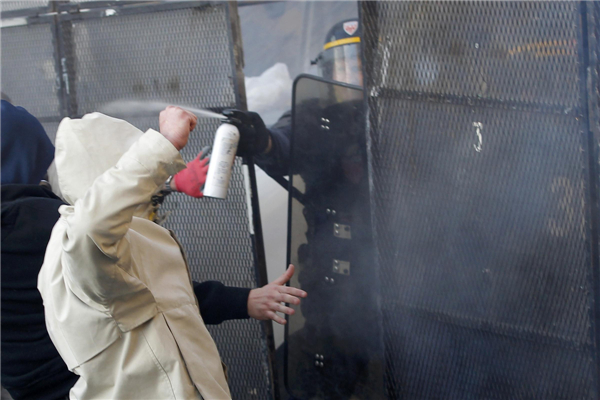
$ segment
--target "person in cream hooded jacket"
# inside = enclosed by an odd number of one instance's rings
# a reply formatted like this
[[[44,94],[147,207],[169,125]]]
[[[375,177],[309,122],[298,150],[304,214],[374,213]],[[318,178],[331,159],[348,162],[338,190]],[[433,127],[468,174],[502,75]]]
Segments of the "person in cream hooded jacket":
[[[183,250],[172,233],[146,218],[151,210],[150,199],[170,177],[186,167],[179,153],[197,122],[195,115],[176,107],[169,107],[160,114],[160,133],[151,129],[144,133],[126,122],[97,113],[89,114],[80,119],[63,119],[57,132],[55,159],[60,190],[67,205],[59,207],[60,218],[53,229],[38,280],[38,287],[44,302],[47,329],[54,344],[70,370],[81,377],[70,391],[70,399],[231,399],[230,393],[218,351],[200,315]]]

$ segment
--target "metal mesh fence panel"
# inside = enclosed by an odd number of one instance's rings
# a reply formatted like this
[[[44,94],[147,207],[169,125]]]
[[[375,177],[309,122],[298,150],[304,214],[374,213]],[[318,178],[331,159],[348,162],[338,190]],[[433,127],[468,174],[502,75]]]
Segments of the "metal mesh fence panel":
[[[38,118],[51,117],[59,118],[60,114],[60,106],[58,98],[57,78],[56,74],[53,43],[53,37],[50,24],[42,24],[38,25],[2,28],[1,39],[2,68],[1,69],[2,91],[10,97],[14,104],[25,107],[30,113]]]
[[[228,33],[229,20],[226,4],[74,21],[64,40],[72,43],[72,79],[76,82],[75,95],[78,115],[99,109],[105,103],[120,99],[158,100],[170,103],[217,109],[236,106],[236,102],[232,76],[234,70]],[[227,198],[223,201],[212,199],[197,200],[177,193],[168,197],[160,211],[169,214],[164,225],[175,231],[186,251],[193,278],[199,281],[218,280],[229,286],[256,287],[256,280],[246,198],[240,162],[235,167]],[[270,394],[265,342],[258,321],[229,321],[209,328],[227,365],[232,396],[237,399],[268,398]],[[190,162],[203,147],[211,144],[219,121],[201,119],[183,153],[185,160]],[[129,121],[142,129],[157,128],[157,116],[150,118],[134,118]]]
[[[591,206],[588,135],[582,74],[582,29],[579,3],[495,2],[365,2],[362,8],[370,135],[373,217],[381,280],[388,398],[413,399],[504,399],[508,398],[553,399],[563,398],[594,399],[598,397],[594,304],[593,260],[590,253],[593,242],[589,210]]]
[[[73,22],[72,33],[75,55],[72,59],[76,83],[78,113],[82,114],[94,110],[104,103],[121,98],[152,99],[193,105],[197,107],[224,107],[234,105],[235,99],[232,78],[231,53],[227,28],[229,21],[224,6],[205,6],[197,8],[109,17]]]
[[[106,104],[116,100],[147,100],[212,109],[239,108],[235,73],[240,66],[234,64],[230,12],[228,3],[190,2],[156,2],[144,4],[124,3],[105,5],[96,2],[83,14],[69,4],[60,5],[70,11],[59,15],[56,30],[52,29],[52,19],[47,17],[41,24],[2,28],[2,87],[15,103],[23,106],[41,120],[50,138],[54,141],[60,117],[76,117],[99,110]],[[169,195],[159,212],[167,216],[164,225],[176,233],[186,252],[193,280],[217,280],[228,286],[257,287],[257,280],[248,197],[242,165],[239,159],[235,163],[227,200],[195,199],[177,193]],[[229,385],[234,399],[263,399],[272,398],[267,342],[261,324],[254,320],[236,320],[208,327],[228,368]],[[206,146],[211,144],[220,121],[201,118],[181,156],[189,162]],[[141,113],[126,120],[141,129],[158,129],[158,114]],[[59,89],[62,85],[66,97],[62,116]],[[8,4],[9,9],[18,12],[23,5]],[[57,59],[61,61],[58,74],[55,67]]]
[[[394,69],[383,75],[386,87],[403,90],[494,99],[505,101],[532,102],[572,107],[578,104],[578,55],[576,50],[578,7],[576,2],[555,2],[548,4],[533,2],[520,2],[509,6],[501,1],[493,4],[460,2],[411,2],[401,7],[388,3],[380,3],[386,21],[403,21],[395,24],[385,23],[380,26],[380,33],[387,51],[385,63]]]
[[[23,0],[19,1],[4,1],[0,2],[0,11],[9,11],[25,9],[41,7],[45,7],[49,4],[49,0]]]

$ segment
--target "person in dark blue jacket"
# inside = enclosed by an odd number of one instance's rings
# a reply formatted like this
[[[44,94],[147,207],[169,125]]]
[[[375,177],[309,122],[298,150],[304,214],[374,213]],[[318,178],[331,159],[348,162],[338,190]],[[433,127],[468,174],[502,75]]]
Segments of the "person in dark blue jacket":
[[[37,278],[43,259],[52,228],[59,217],[58,208],[64,203],[47,187],[39,185],[54,157],[54,148],[39,121],[21,107],[15,107],[7,101],[1,100],[1,251],[1,376],[2,386],[7,389],[14,399],[52,399],[65,398],[78,377],[69,371],[51,341],[46,330],[43,303],[37,288]]]
[[[65,203],[54,194],[49,186],[39,184],[45,177],[54,157],[54,147],[37,119],[21,107],[16,107],[5,100],[1,100],[1,166],[2,170],[1,183],[1,379],[2,385],[14,399],[66,399],[78,376],[70,372],[51,341],[46,329],[42,299],[37,289],[38,274],[43,262],[46,248],[52,230],[59,217],[58,208]],[[217,281],[193,282],[195,292],[203,319],[206,324],[219,324],[225,320],[249,318],[283,320],[274,313],[283,307],[277,299],[283,295],[282,286],[293,275],[293,266],[275,282],[258,289],[228,287]],[[288,296],[305,297],[305,292],[289,287]]]

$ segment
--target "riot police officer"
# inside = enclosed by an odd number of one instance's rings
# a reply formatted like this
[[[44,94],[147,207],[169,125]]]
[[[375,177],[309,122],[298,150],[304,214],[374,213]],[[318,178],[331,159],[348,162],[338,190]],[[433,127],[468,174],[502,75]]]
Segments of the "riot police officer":
[[[377,318],[373,298],[373,271],[369,264],[370,230],[368,210],[368,190],[362,93],[357,87],[362,85],[362,67],[360,49],[360,30],[357,20],[347,20],[336,24],[327,35],[323,50],[314,62],[319,66],[325,87],[331,87],[327,92],[354,93],[349,97],[344,96],[324,101],[315,92],[315,98],[295,99],[294,110],[286,112],[269,130],[257,113],[232,110],[224,112],[242,133],[237,155],[253,155],[257,164],[275,179],[288,175],[304,182],[305,186],[299,202],[306,225],[306,243],[291,247],[292,256],[299,265],[298,282],[309,295],[303,302],[301,310],[305,321],[301,328],[288,336],[289,351],[288,388],[300,398],[348,398],[356,392],[356,382],[366,375],[373,350],[368,344],[376,334]],[[292,133],[292,115],[296,116],[293,150],[290,146]],[[333,234],[336,226],[353,232],[347,235]],[[337,260],[340,270],[332,273],[332,266]],[[349,87],[333,83],[338,82],[354,86]]]

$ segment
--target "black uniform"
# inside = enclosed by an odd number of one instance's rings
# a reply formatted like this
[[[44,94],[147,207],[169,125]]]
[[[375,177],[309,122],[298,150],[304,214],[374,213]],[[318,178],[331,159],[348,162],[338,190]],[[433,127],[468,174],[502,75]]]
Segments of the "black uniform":
[[[269,175],[276,178],[288,175],[290,167],[290,144],[292,133],[292,119],[291,110],[284,113],[274,125],[269,128],[272,141],[272,146],[269,154],[261,154],[255,155],[255,163],[259,166]]]
[[[379,317],[376,306],[376,278],[374,274],[368,206],[368,182],[362,113],[362,101],[339,103],[324,109],[316,102],[306,101],[294,112],[307,118],[298,118],[292,153],[289,148],[292,137],[292,113],[287,111],[271,129],[272,148],[269,154],[255,157],[256,163],[271,176],[299,175],[306,186],[299,200],[307,227],[306,243],[291,249],[299,267],[298,282],[309,295],[300,305],[305,322],[301,329],[288,337],[288,383],[299,397],[348,398],[356,391],[356,381],[366,374],[367,364],[379,350],[371,345],[379,333]],[[346,261],[350,263],[348,274],[332,272],[332,260]],[[351,228],[351,240],[334,235],[334,225]],[[321,126],[321,115],[329,121],[330,130],[324,131]],[[323,356],[323,368],[315,367],[316,355]]]

